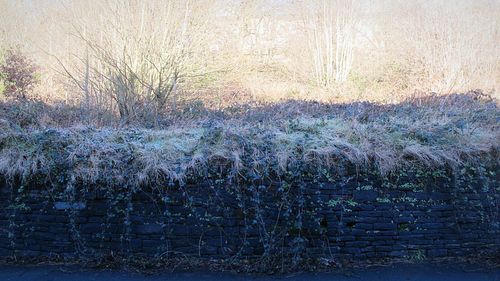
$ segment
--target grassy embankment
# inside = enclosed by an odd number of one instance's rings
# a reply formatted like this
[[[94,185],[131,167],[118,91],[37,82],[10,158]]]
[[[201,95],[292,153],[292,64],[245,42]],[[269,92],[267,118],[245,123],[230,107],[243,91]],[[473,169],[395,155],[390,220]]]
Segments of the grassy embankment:
[[[465,163],[473,163],[487,158],[496,161],[500,137],[499,122],[500,114],[496,100],[477,93],[455,95],[423,97],[391,105],[380,105],[367,103],[329,104],[298,102],[277,104],[213,114],[209,118],[204,114],[155,130],[139,128],[116,129],[110,128],[94,128],[73,125],[66,127],[41,128],[18,125],[14,117],[9,120],[4,106],[0,142],[0,174],[6,177],[22,177],[26,179],[37,177],[52,180],[64,170],[64,174],[79,182],[94,183],[104,180],[119,184],[152,184],[160,182],[185,182],[203,178],[251,180],[258,179],[278,179],[294,173],[313,174],[323,169],[341,175],[355,171],[370,170],[382,174],[387,174],[404,166],[417,164],[430,169],[437,168],[457,169]]]

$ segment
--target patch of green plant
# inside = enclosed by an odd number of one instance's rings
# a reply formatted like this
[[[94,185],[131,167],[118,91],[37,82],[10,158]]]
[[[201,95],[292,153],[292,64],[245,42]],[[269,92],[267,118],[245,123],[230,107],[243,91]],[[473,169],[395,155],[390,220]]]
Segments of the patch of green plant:
[[[409,259],[411,262],[418,263],[425,261],[427,257],[426,258],[425,250],[421,249],[416,249],[418,250],[410,250],[409,253]]]
[[[377,199],[376,197],[376,202],[381,203],[391,203],[392,201],[388,198],[384,198],[378,197]]]

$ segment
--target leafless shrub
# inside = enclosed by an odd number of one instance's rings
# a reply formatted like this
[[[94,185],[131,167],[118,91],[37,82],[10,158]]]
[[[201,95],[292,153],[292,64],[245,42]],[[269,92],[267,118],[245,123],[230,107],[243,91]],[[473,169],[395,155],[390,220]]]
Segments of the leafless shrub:
[[[336,83],[345,82],[352,67],[354,46],[359,18],[359,7],[356,1],[333,1],[323,0],[313,4],[310,18],[306,24],[306,32],[308,32],[309,44],[313,63],[314,75],[317,83],[327,87],[331,87]]]
[[[2,80],[5,88],[4,93],[5,95],[19,99],[27,99],[38,82],[37,75],[38,67],[18,49],[8,49],[5,54],[3,62],[0,65],[0,80]]]
[[[75,52],[76,60],[68,62],[56,56],[57,61],[64,67],[64,73],[76,83],[83,94],[83,103],[87,108],[107,106],[119,114],[121,121],[125,124],[140,120],[154,120],[165,109],[169,102],[175,107],[180,86],[191,76],[201,74],[193,61],[193,49],[200,42],[201,24],[199,18],[200,4],[189,1],[119,1],[98,2],[93,8],[82,7],[78,9],[74,8],[74,11],[87,15],[81,18],[75,17],[71,24],[75,37],[83,45],[80,52]],[[97,8],[102,16],[96,19],[91,15]]]

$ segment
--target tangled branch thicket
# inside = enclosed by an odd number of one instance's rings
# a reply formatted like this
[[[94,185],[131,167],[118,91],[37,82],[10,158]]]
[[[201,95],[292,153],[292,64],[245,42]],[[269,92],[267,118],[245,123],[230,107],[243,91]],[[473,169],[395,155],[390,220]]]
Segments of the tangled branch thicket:
[[[459,0],[453,5],[434,0],[400,1],[317,0],[313,1],[234,1],[218,0],[184,1],[171,0],[167,1],[94,1],[91,6],[85,1],[65,1],[55,4],[50,1],[40,1],[32,4],[0,0],[0,55],[10,48],[18,48],[40,66],[38,87],[31,94],[50,104],[59,103],[79,107],[90,112],[86,120],[88,124],[100,123],[101,114],[118,116],[122,125],[138,124],[157,125],[164,111],[177,110],[179,103],[194,99],[204,103],[213,103],[218,108],[230,106],[233,101],[319,100],[323,101],[358,100],[398,102],[417,91],[446,94],[480,88],[496,97],[499,83],[499,3],[491,0]],[[0,92],[4,82],[0,78]]]

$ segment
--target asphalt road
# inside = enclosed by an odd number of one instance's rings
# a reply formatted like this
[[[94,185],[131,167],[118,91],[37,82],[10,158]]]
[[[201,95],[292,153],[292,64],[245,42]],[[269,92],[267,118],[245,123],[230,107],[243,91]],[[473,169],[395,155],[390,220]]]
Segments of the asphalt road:
[[[415,265],[404,264],[385,267],[370,268],[353,272],[348,275],[344,273],[300,273],[277,276],[260,276],[229,273],[191,272],[164,273],[153,275],[145,275],[123,271],[103,271],[79,269],[75,267],[55,266],[0,266],[0,280],[5,281],[128,281],[193,281],[197,280],[216,281],[244,281],[273,281],[277,280],[296,281],[300,280],[313,281],[405,281],[500,281],[500,268],[493,270],[480,269],[470,266]]]

